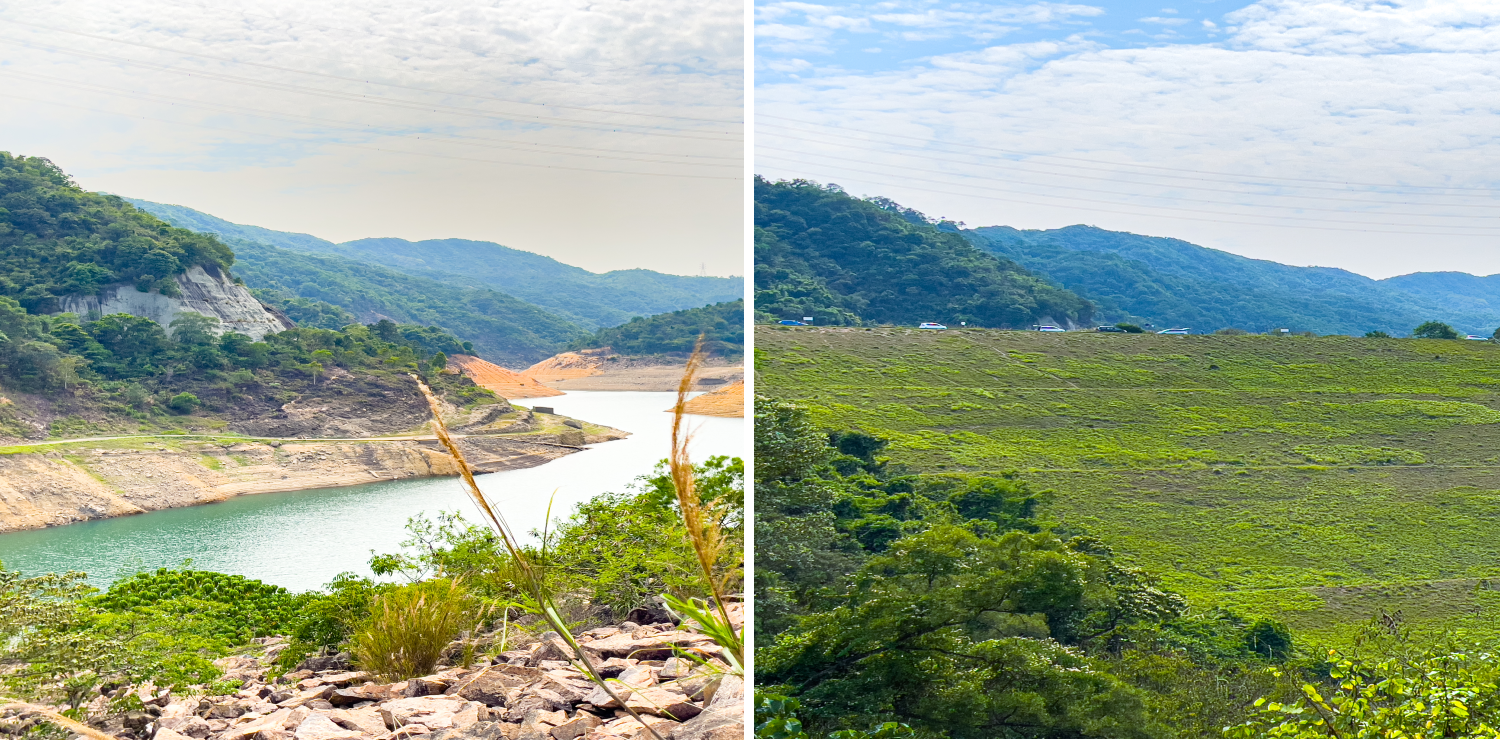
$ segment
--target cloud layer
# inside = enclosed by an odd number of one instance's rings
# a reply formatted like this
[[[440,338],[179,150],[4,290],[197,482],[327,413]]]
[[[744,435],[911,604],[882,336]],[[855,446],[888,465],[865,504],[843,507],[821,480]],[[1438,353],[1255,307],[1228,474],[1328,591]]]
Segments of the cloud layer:
[[[164,0],[20,0],[0,7],[0,82],[14,98],[0,113],[7,136],[0,149],[52,158],[92,188],[195,207],[229,219],[341,240],[369,236],[488,238],[597,270],[639,266],[696,274],[704,262],[714,274],[741,273],[742,6],[734,1],[640,0],[521,0],[266,2],[252,5]]]
[[[809,66],[797,79],[761,85],[757,100],[757,171],[768,175],[834,180],[853,192],[886,195],[921,209],[978,224],[1000,223],[1037,228],[1079,223],[1178,237],[1248,255],[1298,264],[1334,265],[1376,276],[1430,269],[1500,272],[1497,174],[1484,164],[1499,153],[1500,10],[1483,3],[1267,0],[1228,14],[1223,42],[1113,49],[1084,34],[936,56],[894,70],[856,75]]]

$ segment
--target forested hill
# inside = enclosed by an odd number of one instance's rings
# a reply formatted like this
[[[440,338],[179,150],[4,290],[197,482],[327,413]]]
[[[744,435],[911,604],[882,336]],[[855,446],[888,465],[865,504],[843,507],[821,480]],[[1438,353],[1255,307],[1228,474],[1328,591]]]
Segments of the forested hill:
[[[226,270],[234,263],[234,254],[215,238],[165,224],[116,197],[84,191],[49,160],[0,152],[0,296],[12,298],[32,314],[57,311],[57,298],[67,295],[91,295],[109,283],[132,282],[143,292],[155,291],[175,292],[173,277],[194,266]]]
[[[859,200],[838,190],[803,181],[773,183],[757,178],[755,189],[755,300],[757,321],[811,317],[822,325],[913,324],[927,321],[1020,329],[1040,321],[1088,323],[1095,309],[1089,302],[1034,275],[1014,262],[979,250],[958,234],[941,231],[918,214],[885,200]]]
[[[714,355],[731,358],[741,357],[744,352],[744,301],[738,300],[647,317],[637,317],[622,325],[603,329],[574,343],[572,349],[610,347],[618,353],[629,355],[683,355],[692,351],[700,334],[705,338],[705,350]]]
[[[599,274],[543,256],[487,242],[445,238],[415,242],[392,238],[363,239],[338,244],[308,235],[237,224],[185,207],[128,198],[131,203],[175,225],[189,229],[268,244],[292,251],[336,254],[362,262],[379,264],[403,273],[463,287],[495,289],[543,307],[591,330],[625,323],[633,317],[674,311],[742,297],[742,279],[672,275],[642,269],[620,270]]]
[[[1243,257],[1176,239],[1144,236],[1078,225],[1052,230],[1019,230],[1001,225],[961,231],[974,245],[993,254],[1013,260],[1094,302],[1100,308],[1100,320],[1145,322],[1211,331],[1231,327],[1257,332],[1281,327],[1324,334],[1361,334],[1375,330],[1403,336],[1425,320],[1447,321],[1465,332],[1490,334],[1500,322],[1500,275],[1491,280],[1461,273],[1419,273],[1379,281],[1335,268],[1293,266]],[[957,232],[952,224],[940,227]]]
[[[276,306],[300,325],[335,330],[355,321],[368,324],[387,319],[397,323],[439,327],[472,344],[472,352],[500,364],[522,368],[556,353],[570,342],[586,334],[583,328],[556,314],[496,290],[456,286],[335,255],[297,252],[237,237],[224,237],[238,256],[236,272],[262,301]]]

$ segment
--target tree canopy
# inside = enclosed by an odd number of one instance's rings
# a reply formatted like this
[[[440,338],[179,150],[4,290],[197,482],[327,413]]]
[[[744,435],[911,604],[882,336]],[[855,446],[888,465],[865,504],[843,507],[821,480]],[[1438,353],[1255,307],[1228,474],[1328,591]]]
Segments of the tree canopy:
[[[570,345],[571,349],[611,347],[617,352],[629,355],[685,354],[692,351],[700,334],[704,336],[706,351],[730,357],[740,357],[744,351],[744,301],[738,300],[645,317],[636,317],[622,325],[603,329]]]

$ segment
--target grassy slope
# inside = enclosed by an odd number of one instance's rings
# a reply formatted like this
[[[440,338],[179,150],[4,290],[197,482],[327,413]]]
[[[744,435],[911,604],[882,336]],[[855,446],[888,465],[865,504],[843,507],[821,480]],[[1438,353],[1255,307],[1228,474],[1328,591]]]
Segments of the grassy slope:
[[[1085,527],[1158,572],[1199,606],[1230,605],[1246,613],[1278,615],[1307,637],[1336,640],[1352,624],[1386,607],[1429,626],[1500,632],[1493,615],[1500,599],[1484,579],[1500,580],[1500,348],[1490,343],[1432,340],[1063,334],[985,331],[930,333],[897,329],[862,330],[762,328],[756,338],[758,393],[804,401],[826,426],[853,426],[894,440],[889,452],[896,461],[924,471],[1021,470],[1025,478],[1053,489],[1045,513],[1066,523]]]

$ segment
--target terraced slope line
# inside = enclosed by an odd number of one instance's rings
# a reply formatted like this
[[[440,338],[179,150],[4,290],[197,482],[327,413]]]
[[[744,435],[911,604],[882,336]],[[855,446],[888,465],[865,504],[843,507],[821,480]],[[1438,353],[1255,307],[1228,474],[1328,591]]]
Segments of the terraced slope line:
[[[611,349],[585,350],[578,352],[564,352],[537,363],[520,373],[540,383],[548,383],[556,381],[587,377],[603,374],[602,366],[602,357],[610,353]]]
[[[536,398],[563,395],[563,392],[546,386],[527,376],[504,368],[477,357],[465,355],[454,355],[449,360],[478,385],[487,389],[506,399]]]
[[[723,417],[744,417],[744,382],[738,381],[712,392],[688,400],[684,407],[686,413],[690,414]]]

